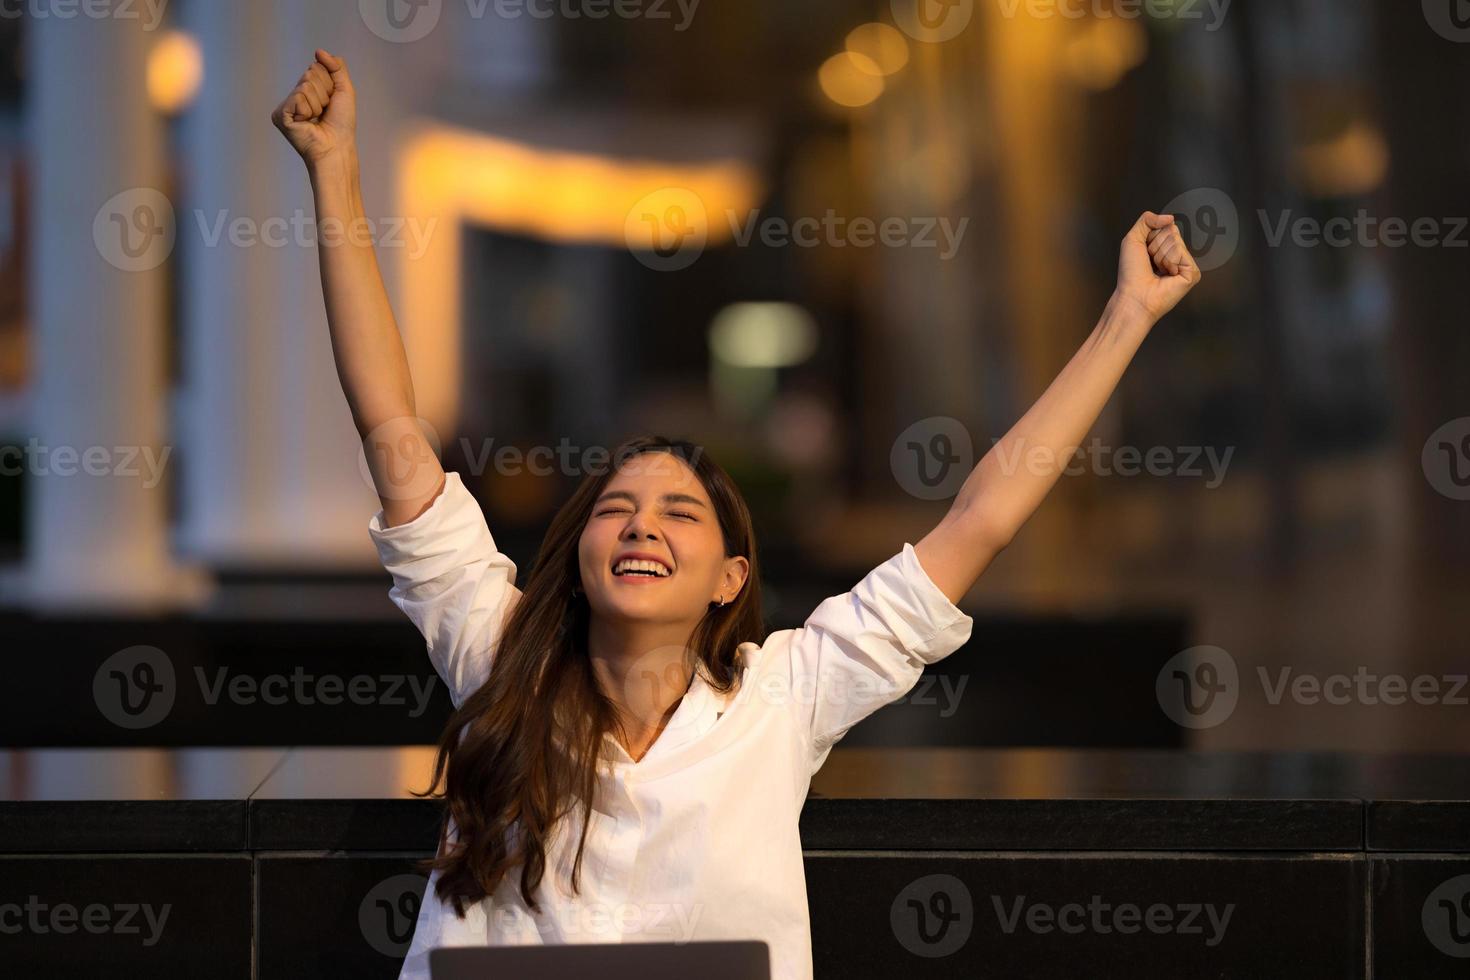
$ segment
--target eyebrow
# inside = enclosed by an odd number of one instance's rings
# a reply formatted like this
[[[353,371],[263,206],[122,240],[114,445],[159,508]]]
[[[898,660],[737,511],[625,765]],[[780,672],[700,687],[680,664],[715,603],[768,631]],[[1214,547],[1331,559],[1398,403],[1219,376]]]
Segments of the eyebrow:
[[[701,507],[706,507],[705,503],[698,498],[687,494],[679,493],[666,493],[660,498],[663,503],[686,503]],[[625,499],[632,503],[636,503],[636,497],[629,491],[610,491],[603,494],[594,502],[594,506],[608,500],[615,498]]]

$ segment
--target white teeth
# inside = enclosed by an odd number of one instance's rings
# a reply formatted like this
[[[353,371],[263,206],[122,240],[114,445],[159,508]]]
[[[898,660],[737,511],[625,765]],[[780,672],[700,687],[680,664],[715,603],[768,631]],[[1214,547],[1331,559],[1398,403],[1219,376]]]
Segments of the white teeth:
[[[650,560],[634,559],[625,559],[616,563],[613,569],[614,574],[622,574],[626,572],[650,572],[659,577],[666,577],[672,572],[660,562]]]

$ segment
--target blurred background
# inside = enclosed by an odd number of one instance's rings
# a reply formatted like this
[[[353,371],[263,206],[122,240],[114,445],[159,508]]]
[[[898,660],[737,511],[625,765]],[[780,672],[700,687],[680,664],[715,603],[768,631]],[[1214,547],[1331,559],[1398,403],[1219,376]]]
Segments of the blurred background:
[[[0,738],[8,745],[432,742],[443,713],[382,720],[295,705],[291,724],[208,701],[203,671],[427,672],[422,641],[393,606],[365,528],[377,506],[334,372],[320,291],[310,188],[302,164],[268,120],[320,46],[346,58],[358,88],[363,195],[425,418],[523,573],[558,503],[623,438],[645,430],[696,440],[736,477],[756,514],[771,628],[788,627],[934,525],[972,466],[1040,394],[1091,330],[1113,287],[1119,238],[1145,208],[1178,214],[1207,276],[1148,340],[1069,476],[962,604],[977,620],[971,643],[939,668],[938,707],[915,698],[853,731],[852,743],[1188,746],[1209,749],[1459,750],[1469,740],[1470,339],[1465,322],[1470,115],[1459,95],[1470,64],[1470,22],[1453,0],[802,0],[596,0],[161,1],[96,13],[62,4],[17,5],[0,18],[0,601],[11,684]],[[180,696],[165,722],[119,723],[104,704],[105,666],[121,655],[135,680],[140,647],[164,651]],[[1171,703],[1178,666],[1228,708]]]

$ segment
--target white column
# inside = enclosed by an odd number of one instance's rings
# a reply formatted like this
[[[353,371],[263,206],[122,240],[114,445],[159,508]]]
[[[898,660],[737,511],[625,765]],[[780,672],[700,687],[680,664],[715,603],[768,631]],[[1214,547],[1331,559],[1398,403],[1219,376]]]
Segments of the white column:
[[[188,271],[184,288],[187,460],[182,533],[183,548],[218,567],[368,567],[376,560],[365,525],[379,503],[359,472],[357,436],[335,374],[320,287],[316,246],[299,240],[315,218],[306,168],[268,119],[321,46],[345,54],[357,73],[352,44],[341,31],[320,31],[310,5],[297,0],[190,5],[186,27],[196,34],[204,52],[206,79],[199,98],[184,121],[189,175],[179,233]],[[213,245],[209,235],[224,212],[225,224],[244,217],[255,230],[269,219],[287,219],[286,245],[232,245],[227,234]]]
[[[205,86],[184,121],[188,177],[179,218],[183,268],[186,390],[182,414],[187,452],[181,542],[185,550],[219,567],[376,567],[376,558],[365,525],[379,503],[358,468],[359,444],[332,362],[315,246],[209,245],[197,218],[212,230],[222,209],[229,220],[315,217],[304,166],[269,121],[270,112],[288,92],[320,46],[347,58],[359,95],[358,131],[365,209],[370,220],[423,219],[396,214],[397,147],[414,114],[435,108],[477,114],[490,100],[501,109],[541,85],[548,69],[548,25],[534,17],[496,18],[493,5],[476,21],[462,3],[422,8],[418,16],[440,13],[427,35],[409,39],[387,30],[357,2],[322,3],[317,0],[221,1],[185,6],[183,25],[201,41],[205,63]],[[400,299],[404,245],[379,247],[378,258],[400,325],[407,320]],[[448,398],[440,419],[448,440],[458,408],[457,398]],[[437,401],[421,381],[420,408]],[[412,361],[415,338],[405,337]],[[445,354],[457,364],[461,350]]]
[[[175,461],[165,456],[164,263],[167,253],[167,208],[159,205],[165,185],[162,123],[149,106],[144,85],[145,58],[154,36],[145,18],[54,16],[30,19],[28,105],[32,166],[31,281],[37,369],[31,414],[37,444],[47,452],[32,456],[26,575],[21,587],[36,606],[152,606],[178,600],[185,585],[169,559],[166,518],[167,483],[136,464],[143,453],[171,468]]]

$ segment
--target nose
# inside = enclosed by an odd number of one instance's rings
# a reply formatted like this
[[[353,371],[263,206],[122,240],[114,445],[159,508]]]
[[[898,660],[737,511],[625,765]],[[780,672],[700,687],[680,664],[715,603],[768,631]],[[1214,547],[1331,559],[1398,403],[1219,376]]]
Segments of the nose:
[[[623,536],[629,540],[637,540],[641,535],[646,537],[650,540],[657,540],[657,534],[650,526],[650,522],[643,511],[639,510],[630,517]]]

